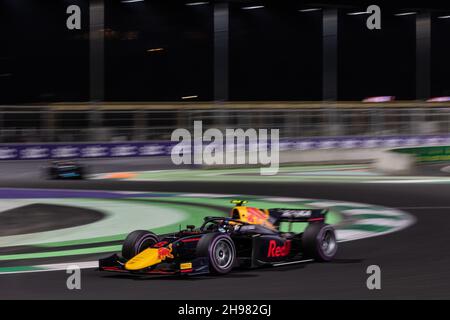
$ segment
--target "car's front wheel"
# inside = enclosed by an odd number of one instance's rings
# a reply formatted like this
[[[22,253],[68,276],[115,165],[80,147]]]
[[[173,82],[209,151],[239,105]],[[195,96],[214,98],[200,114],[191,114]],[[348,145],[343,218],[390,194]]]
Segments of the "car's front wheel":
[[[128,260],[132,258],[144,250],[150,247],[158,242],[158,236],[152,232],[145,230],[137,230],[130,233],[126,238],[123,243],[122,250],[122,256]]]
[[[220,233],[210,233],[205,235],[204,235],[197,245],[197,256],[209,257],[209,264],[210,272],[214,274],[225,274],[231,271],[235,264],[236,258],[236,251],[234,243],[232,239],[228,235]]]

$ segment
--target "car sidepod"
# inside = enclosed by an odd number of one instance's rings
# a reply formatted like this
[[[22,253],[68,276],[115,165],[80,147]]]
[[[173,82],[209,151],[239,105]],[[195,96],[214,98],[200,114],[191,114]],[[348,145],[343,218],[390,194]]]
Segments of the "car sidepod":
[[[251,261],[253,267],[270,264],[277,263],[285,261],[292,259],[295,255],[295,248],[297,245],[295,240],[289,239],[284,238],[276,235],[260,235],[252,238],[253,246]]]

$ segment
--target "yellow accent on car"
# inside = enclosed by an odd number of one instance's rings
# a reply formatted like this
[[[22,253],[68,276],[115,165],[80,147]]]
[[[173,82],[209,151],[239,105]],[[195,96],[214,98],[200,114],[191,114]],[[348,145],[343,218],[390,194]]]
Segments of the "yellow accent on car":
[[[236,200],[232,200],[229,202],[237,205],[235,206],[243,206],[243,205],[248,203],[248,201],[246,200],[242,200],[234,199]]]
[[[158,248],[147,248],[137,255],[128,261],[125,265],[125,269],[130,270],[138,270],[149,267],[156,264],[160,263],[161,261]]]
[[[183,270],[188,269],[192,269],[192,263],[188,262],[189,263],[181,263],[180,265],[180,269]]]
[[[273,224],[268,221],[270,215],[268,209],[260,209],[251,207],[239,206],[235,206],[231,212],[231,217],[238,220],[246,223],[253,224],[261,225],[268,228],[275,230],[277,228]]]

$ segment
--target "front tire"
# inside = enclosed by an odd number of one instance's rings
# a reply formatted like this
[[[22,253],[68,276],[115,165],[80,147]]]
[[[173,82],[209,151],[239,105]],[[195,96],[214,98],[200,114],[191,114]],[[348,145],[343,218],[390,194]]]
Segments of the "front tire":
[[[311,223],[305,230],[302,236],[302,244],[306,259],[307,258],[311,258],[317,261],[325,262],[330,261],[335,257],[337,250],[337,243],[336,238],[335,231],[333,227],[327,224],[319,223]]]
[[[159,241],[158,236],[152,232],[145,230],[137,230],[132,232],[128,235],[124,241],[122,248],[122,256],[128,260],[132,258],[144,250],[150,247],[155,244]]]
[[[220,233],[208,233],[202,237],[197,246],[197,256],[204,257],[208,257],[209,261],[209,268],[211,273],[216,274],[225,274],[231,271],[235,264],[236,258],[236,249],[233,241],[228,235]]]

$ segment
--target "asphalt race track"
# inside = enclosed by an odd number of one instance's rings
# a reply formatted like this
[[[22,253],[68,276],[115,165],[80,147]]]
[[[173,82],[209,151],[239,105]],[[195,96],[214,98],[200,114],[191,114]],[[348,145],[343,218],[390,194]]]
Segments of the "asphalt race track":
[[[97,272],[93,269],[82,269],[82,290],[67,290],[66,285],[67,275],[65,271],[38,272],[0,275],[1,286],[9,290],[0,290],[0,299],[94,299],[297,299],[387,299],[450,298],[450,251],[448,247],[450,240],[450,183],[379,183],[375,184],[353,183],[278,183],[269,185],[261,183],[168,182],[91,180],[87,181],[47,181],[39,178],[27,179],[24,173],[19,179],[6,174],[0,181],[0,188],[39,188],[183,192],[260,195],[325,199],[368,203],[401,209],[415,216],[417,220],[415,224],[401,231],[377,237],[342,243],[336,261],[329,263],[313,263],[255,270],[237,270],[226,276],[218,277],[206,276],[187,278],[156,276],[138,277]],[[381,290],[368,290],[366,286],[366,267],[376,264],[381,268]],[[2,164],[0,172],[7,170],[6,164]]]

